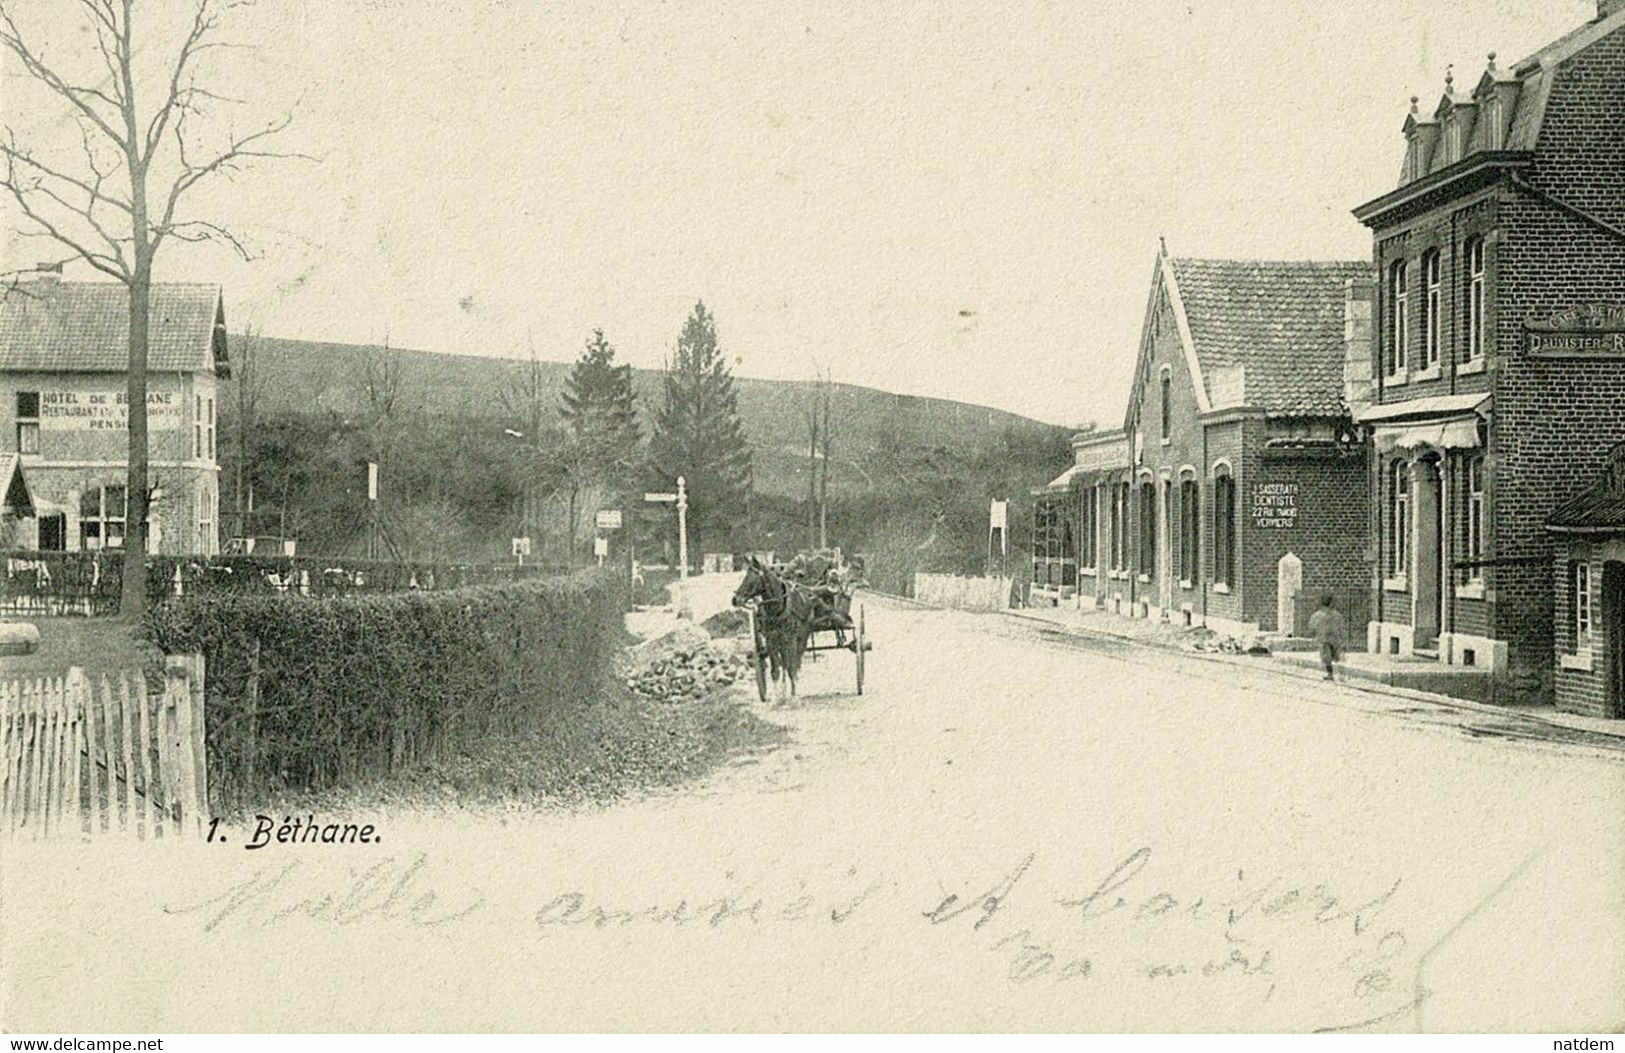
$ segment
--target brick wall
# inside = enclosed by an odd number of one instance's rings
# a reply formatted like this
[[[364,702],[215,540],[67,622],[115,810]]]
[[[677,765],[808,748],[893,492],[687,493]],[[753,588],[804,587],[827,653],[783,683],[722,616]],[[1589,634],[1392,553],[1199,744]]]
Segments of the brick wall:
[[[1531,561],[1491,569],[1493,634],[1507,640],[1516,691],[1550,698],[1553,633],[1552,543],[1543,526],[1553,508],[1595,480],[1608,449],[1625,437],[1625,360],[1540,359],[1529,356],[1524,349],[1523,321],[1586,303],[1625,303],[1625,239],[1518,188],[1501,190],[1496,329],[1495,409],[1491,437],[1494,556]],[[1625,32],[1616,32],[1560,67],[1550,95],[1535,164],[1528,176],[1529,183],[1616,226],[1625,226]]]

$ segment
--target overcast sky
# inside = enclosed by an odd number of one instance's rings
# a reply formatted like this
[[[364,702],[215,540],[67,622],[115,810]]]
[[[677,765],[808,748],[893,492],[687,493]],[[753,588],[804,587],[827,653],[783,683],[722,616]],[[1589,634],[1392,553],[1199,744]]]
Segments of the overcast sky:
[[[227,54],[242,127],[295,109],[287,146],[319,155],[321,163],[279,162],[221,187],[203,204],[252,238],[264,256],[242,264],[219,250],[170,245],[159,277],[222,282],[233,328],[249,322],[277,335],[506,356],[533,343],[545,359],[573,359],[592,327],[602,327],[627,362],[658,367],[697,297],[707,301],[740,375],[804,379],[822,364],[843,381],[985,403],[1065,424],[1120,418],[1159,235],[1177,256],[1368,259],[1371,243],[1349,210],[1394,186],[1409,95],[1436,104],[1448,63],[1470,88],[1493,49],[1504,67],[1595,14],[1592,0],[1139,1],[1132,3],[548,3],[493,0],[265,0],[234,24],[260,51]],[[5,119],[24,133],[41,117],[8,90]],[[51,32],[58,52],[83,46],[65,18]]]

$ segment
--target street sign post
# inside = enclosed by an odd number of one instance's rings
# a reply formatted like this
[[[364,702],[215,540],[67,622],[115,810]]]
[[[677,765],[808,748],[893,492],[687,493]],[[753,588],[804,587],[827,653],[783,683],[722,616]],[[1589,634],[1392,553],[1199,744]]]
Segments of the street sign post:
[[[620,529],[622,525],[622,512],[618,509],[598,510],[595,519],[597,529],[607,530]]]
[[[675,493],[663,492],[645,492],[644,497],[645,502],[674,504],[678,514],[679,536],[679,603],[678,616],[683,619],[691,616],[688,602],[687,583],[688,575],[686,519],[687,503],[685,478],[681,475],[677,479],[677,489]]]

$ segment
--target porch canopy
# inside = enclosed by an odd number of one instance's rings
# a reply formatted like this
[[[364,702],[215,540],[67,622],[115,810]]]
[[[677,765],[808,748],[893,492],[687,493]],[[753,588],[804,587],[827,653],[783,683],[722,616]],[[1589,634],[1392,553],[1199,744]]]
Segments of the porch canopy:
[[[1370,407],[1355,416],[1356,421],[1372,428],[1373,445],[1379,454],[1400,450],[1431,448],[1442,450],[1473,449],[1480,447],[1479,423],[1488,416],[1492,396],[1476,392],[1472,394],[1438,396]]]

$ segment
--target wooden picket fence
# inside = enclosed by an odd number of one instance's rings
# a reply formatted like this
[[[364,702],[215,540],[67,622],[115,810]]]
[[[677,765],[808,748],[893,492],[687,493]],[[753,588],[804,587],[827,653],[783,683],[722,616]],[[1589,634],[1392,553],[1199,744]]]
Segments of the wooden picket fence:
[[[203,656],[169,656],[161,689],[153,692],[139,669],[92,678],[76,666],[63,676],[0,681],[0,834],[16,838],[73,838],[120,836],[144,839],[199,834],[205,825],[208,799],[205,748]]]

